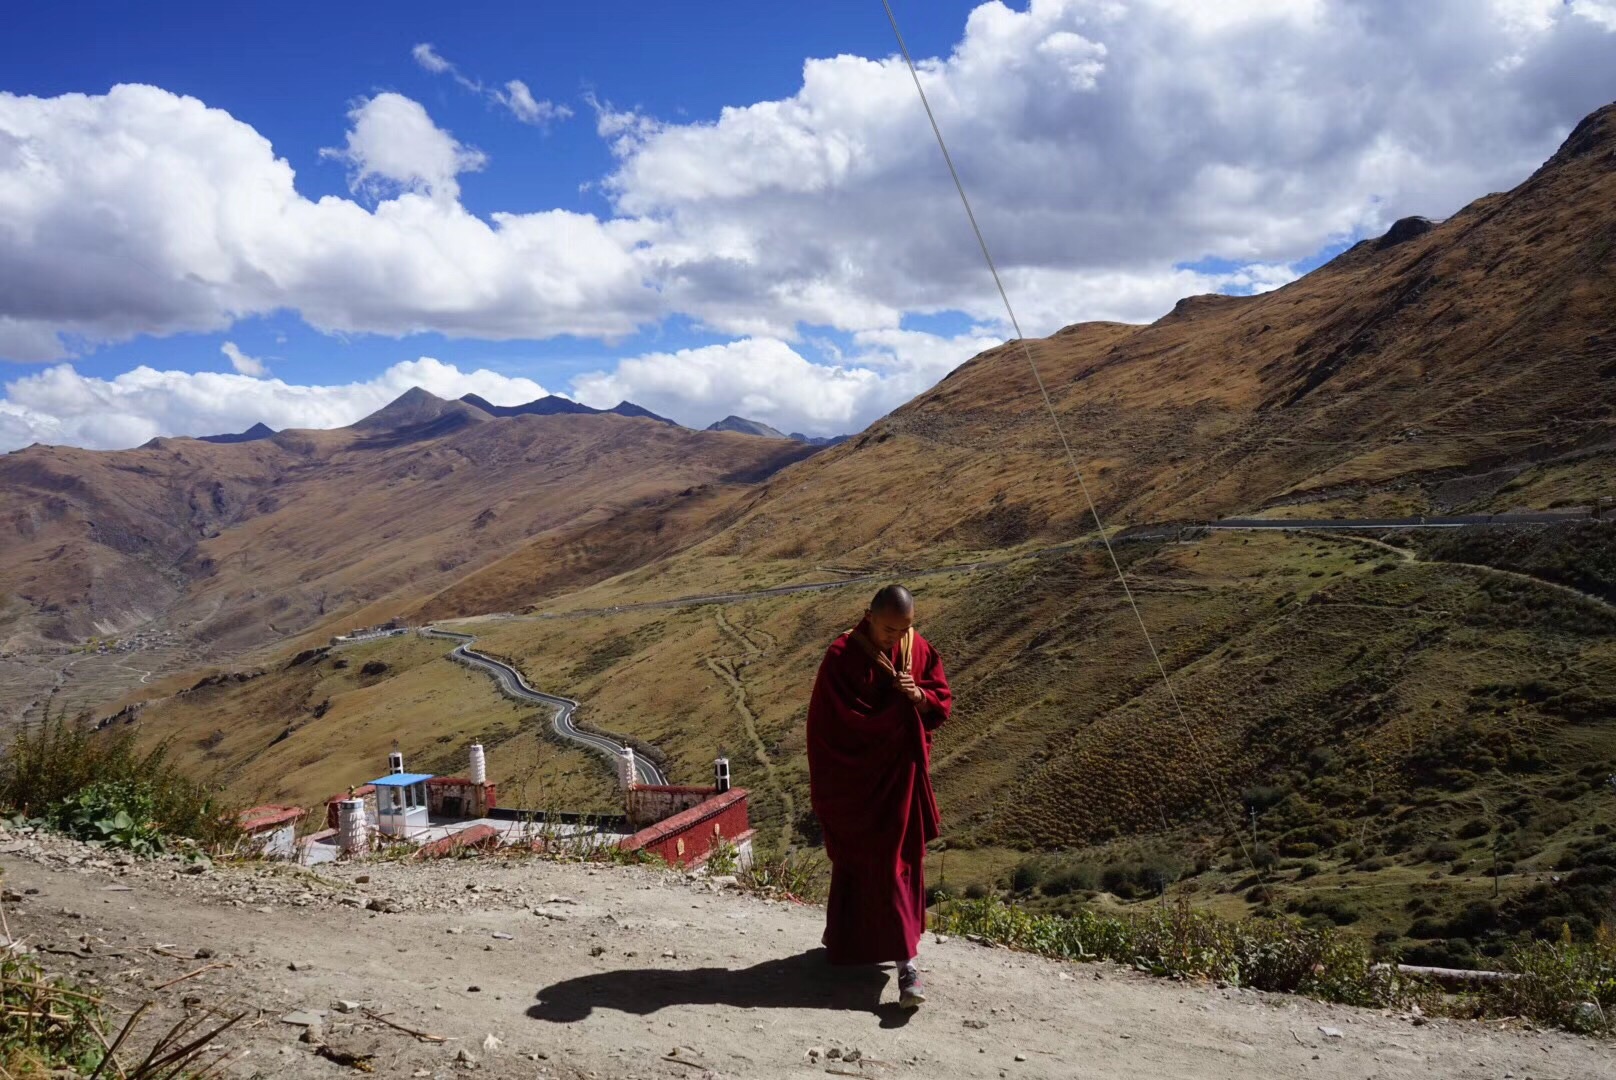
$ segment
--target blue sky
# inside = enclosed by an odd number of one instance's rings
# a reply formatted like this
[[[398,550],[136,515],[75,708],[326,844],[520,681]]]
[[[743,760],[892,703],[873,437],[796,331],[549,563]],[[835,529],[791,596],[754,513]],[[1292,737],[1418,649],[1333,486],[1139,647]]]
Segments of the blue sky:
[[[35,440],[112,447],[160,434],[348,422],[411,383],[512,401],[543,389],[603,405],[625,396],[698,427],[731,411],[818,435],[858,429],[1007,333],[877,0],[830,0],[810,5],[615,3],[597,5],[10,3],[0,49],[0,227],[18,238],[0,249],[0,451]],[[1283,284],[1408,212],[1443,217],[1476,196],[1520,182],[1583,114],[1615,96],[1616,3],[1606,0],[1434,0],[1415,9],[1385,0],[1041,0],[1011,4],[908,0],[896,6],[1027,329],[1040,334],[1088,317],[1150,321],[1192,291],[1250,292]],[[511,80],[563,115],[544,123],[522,122]]]
[[[345,166],[318,153],[342,142],[348,102],[386,89],[426,104],[436,122],[488,154],[494,166],[462,180],[462,203],[475,214],[561,208],[606,215],[611,209],[598,187],[580,191],[612,169],[612,156],[584,114],[540,132],[413,61],[411,48],[426,41],[465,70],[496,82],[519,77],[537,95],[586,113],[585,94],[671,118],[709,119],[726,105],[785,97],[799,89],[804,58],[850,52],[879,57],[893,48],[891,31],[879,2],[827,0],[811,5],[710,2],[683,4],[620,0],[598,6],[563,3],[441,5],[413,0],[383,4],[162,2],[148,6],[106,0],[86,4],[22,3],[8,5],[8,32],[0,38],[0,89],[22,94],[97,93],[121,82],[147,83],[196,97],[252,124],[296,170],[298,190],[309,198],[349,195]],[[612,344],[568,336],[546,341],[481,342],[421,333],[405,341],[371,335],[336,338],[313,331],[292,313],[246,320],[228,333],[149,338],[89,351],[74,363],[82,373],[111,377],[139,363],[190,370],[229,370],[219,344],[232,339],[249,355],[270,357],[275,373],[297,381],[324,381],[336,366],[359,375],[420,354],[534,378],[564,393],[569,378],[623,355],[723,341],[726,335],[701,332],[681,318]],[[956,40],[972,2],[929,0],[906,11],[906,35],[915,50],[946,51]]]

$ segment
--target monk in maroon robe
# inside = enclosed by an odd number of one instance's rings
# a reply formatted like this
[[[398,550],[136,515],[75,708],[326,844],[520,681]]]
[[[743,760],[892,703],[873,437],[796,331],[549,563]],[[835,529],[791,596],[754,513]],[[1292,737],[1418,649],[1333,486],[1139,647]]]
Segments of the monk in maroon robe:
[[[925,1000],[913,959],[925,922],[924,857],[927,843],[938,835],[939,815],[929,775],[931,733],[948,718],[952,698],[939,655],[914,628],[914,599],[902,586],[891,585],[878,592],[860,624],[836,639],[827,651],[817,675],[809,708],[807,738],[812,804],[821,825],[832,874],[824,941],[832,964],[898,963],[901,1004],[912,1009]]]

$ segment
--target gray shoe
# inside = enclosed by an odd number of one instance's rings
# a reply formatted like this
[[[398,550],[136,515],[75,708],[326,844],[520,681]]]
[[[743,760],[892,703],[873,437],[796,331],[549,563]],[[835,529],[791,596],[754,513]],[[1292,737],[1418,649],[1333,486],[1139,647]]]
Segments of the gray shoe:
[[[927,1000],[918,969],[911,963],[900,966],[898,976],[900,995],[899,1004],[902,1009],[916,1009]]]

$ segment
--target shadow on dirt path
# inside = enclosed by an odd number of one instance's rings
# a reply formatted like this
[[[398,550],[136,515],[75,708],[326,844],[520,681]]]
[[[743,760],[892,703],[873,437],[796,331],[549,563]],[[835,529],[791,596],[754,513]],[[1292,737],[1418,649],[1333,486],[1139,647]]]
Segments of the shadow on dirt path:
[[[606,971],[557,982],[537,992],[538,1002],[526,1011],[530,1018],[556,1023],[574,1023],[588,1018],[596,1008],[645,1016],[678,1005],[720,1005],[744,1008],[818,1009],[871,1013],[881,1018],[883,1028],[901,1026],[912,1015],[891,1002],[882,1005],[881,994],[889,980],[887,971],[871,966],[839,968],[830,965],[822,948],[737,969],[710,967],[680,970],[642,968]]]

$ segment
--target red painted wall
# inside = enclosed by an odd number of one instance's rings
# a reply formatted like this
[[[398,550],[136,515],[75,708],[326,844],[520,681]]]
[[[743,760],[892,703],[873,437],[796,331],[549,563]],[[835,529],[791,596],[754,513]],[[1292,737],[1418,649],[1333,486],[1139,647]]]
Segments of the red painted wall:
[[[734,788],[728,792],[640,831],[622,841],[619,846],[626,851],[643,850],[658,855],[671,865],[697,866],[704,860],[718,839],[726,839],[733,842],[750,832],[746,789]]]

